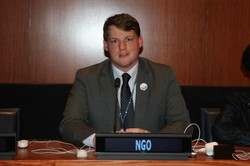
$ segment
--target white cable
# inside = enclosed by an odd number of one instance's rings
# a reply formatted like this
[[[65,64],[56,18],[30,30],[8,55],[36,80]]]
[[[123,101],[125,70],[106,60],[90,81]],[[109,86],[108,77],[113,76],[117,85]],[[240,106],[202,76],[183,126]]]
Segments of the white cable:
[[[75,154],[76,153],[70,150],[68,150],[61,148],[39,148],[41,149],[36,149],[31,151],[32,153],[41,154],[62,154],[71,153]]]
[[[250,152],[246,152],[242,150],[236,150],[236,152],[232,154],[232,157],[236,160],[250,160]]]
[[[77,154],[77,151],[82,150],[85,146],[85,145],[83,146],[79,149],[72,144],[56,140],[42,141],[32,140],[34,141],[30,141],[30,144],[35,142],[36,143],[44,143],[46,144],[46,148],[43,148],[31,150],[32,153],[41,154],[67,154],[65,153]],[[68,150],[64,148],[58,147],[60,148],[57,148],[49,146],[50,143],[59,143],[61,144],[68,145],[72,146],[72,149]],[[83,155],[80,156],[82,157],[86,157],[86,154],[91,151],[89,146],[89,150],[85,152],[87,153]]]
[[[205,141],[202,139],[200,139],[200,132],[201,134],[200,128],[196,123],[192,123],[188,125],[184,131],[184,135],[188,129],[192,126],[196,126],[198,130],[198,138],[191,142],[195,142],[196,141],[195,145],[191,147],[194,149],[191,149],[195,152],[199,152],[199,150],[196,150],[197,144],[198,144],[200,140]]]
[[[192,142],[199,141],[201,141],[205,143],[206,145],[207,142],[203,139],[195,139],[193,140],[192,141]]]

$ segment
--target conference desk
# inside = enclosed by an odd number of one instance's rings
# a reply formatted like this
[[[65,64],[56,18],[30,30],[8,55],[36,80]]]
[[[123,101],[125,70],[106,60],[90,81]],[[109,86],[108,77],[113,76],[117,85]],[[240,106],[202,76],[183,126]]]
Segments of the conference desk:
[[[62,166],[67,165],[84,165],[88,166],[89,165],[93,166],[98,165],[98,166],[107,165],[134,165],[139,166],[141,165],[146,166],[175,165],[183,165],[187,166],[202,165],[215,165],[219,166],[232,165],[249,165],[250,161],[236,160],[228,160],[224,159],[222,160],[214,159],[205,155],[205,153],[197,153],[196,157],[191,157],[187,160],[98,160],[95,154],[94,149],[86,149],[87,151],[90,150],[87,158],[76,158],[76,154],[72,153],[56,154],[40,154],[34,153],[34,149],[40,152],[45,152],[41,150],[45,148],[47,149],[52,147],[55,148],[62,148],[68,150],[73,150],[70,152],[77,152],[71,145],[60,142],[52,142],[48,143],[42,142],[34,142],[29,144],[28,148],[17,148],[16,154],[12,160],[0,160],[0,166],[5,165],[44,165],[48,166],[53,165],[58,165]],[[250,152],[250,147],[238,146],[234,148],[238,150],[243,150],[246,152]]]

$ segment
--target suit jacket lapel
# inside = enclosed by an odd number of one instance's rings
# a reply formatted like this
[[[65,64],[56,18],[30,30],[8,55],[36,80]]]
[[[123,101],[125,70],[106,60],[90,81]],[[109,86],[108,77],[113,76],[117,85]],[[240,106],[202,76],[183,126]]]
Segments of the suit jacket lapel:
[[[106,100],[107,111],[106,113],[112,117],[109,118],[113,119],[112,115],[114,114],[115,104],[115,93],[114,82],[114,78],[111,67],[110,61],[109,60],[107,64],[106,62],[103,68],[102,75],[100,76],[100,80],[104,95],[103,93],[103,95],[105,102]]]
[[[148,102],[148,97],[150,90],[150,83],[149,79],[148,70],[146,66],[145,65],[142,60],[139,60],[139,66],[137,78],[136,93],[136,97],[135,114],[136,114],[135,118],[136,126],[142,126],[143,120],[143,119],[147,105],[146,103]],[[146,90],[144,90],[141,88],[139,87],[144,83],[148,86]]]

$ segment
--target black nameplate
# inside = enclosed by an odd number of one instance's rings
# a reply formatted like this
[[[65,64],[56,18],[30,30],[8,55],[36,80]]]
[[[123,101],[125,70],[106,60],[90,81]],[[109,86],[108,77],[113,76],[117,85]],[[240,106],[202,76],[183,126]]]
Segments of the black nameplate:
[[[99,159],[188,159],[191,153],[192,149],[192,136],[188,134],[136,134],[121,133],[117,134],[96,134],[96,154]]]

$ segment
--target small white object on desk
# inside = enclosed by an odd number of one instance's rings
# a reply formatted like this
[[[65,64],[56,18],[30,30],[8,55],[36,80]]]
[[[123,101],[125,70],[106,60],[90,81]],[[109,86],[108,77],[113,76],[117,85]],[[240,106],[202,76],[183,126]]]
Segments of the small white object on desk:
[[[211,143],[206,143],[205,146],[205,151],[208,156],[213,156],[214,154],[214,146],[219,144],[216,142],[209,142]]]
[[[18,141],[17,147],[18,146],[20,148],[27,148],[29,143],[29,141],[27,140],[22,140]]]
[[[82,149],[78,149],[77,152],[77,157],[80,158],[86,158],[87,156],[87,151]]]

